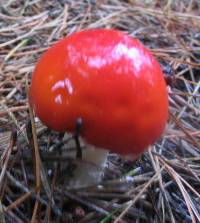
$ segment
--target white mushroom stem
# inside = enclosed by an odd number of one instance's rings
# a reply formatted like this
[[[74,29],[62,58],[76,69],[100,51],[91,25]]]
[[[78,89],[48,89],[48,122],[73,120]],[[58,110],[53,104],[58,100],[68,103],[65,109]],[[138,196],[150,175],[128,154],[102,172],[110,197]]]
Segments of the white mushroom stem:
[[[109,152],[109,151],[102,148],[98,148],[94,146],[87,144],[85,149],[83,151],[83,160],[84,160],[88,162],[92,163],[98,167],[100,168],[104,168],[106,164],[107,160],[107,156]]]
[[[87,145],[87,148],[83,150],[83,159],[79,162],[77,164],[75,172],[74,170],[74,175],[72,179],[70,181],[70,185],[74,188],[86,187],[95,185],[101,182],[102,178],[104,174],[104,169],[106,165],[107,158],[108,152],[107,150],[94,148],[93,146]]]
[[[76,168],[73,173],[73,177],[69,180],[68,186],[74,188],[78,188],[92,186],[101,182],[101,181],[104,174],[105,165],[106,167],[107,158],[109,151],[104,149],[98,148],[92,145],[86,143],[80,138],[82,145],[84,142],[84,149],[82,149],[82,160],[77,160],[76,164]],[[75,153],[74,156],[75,158]]]

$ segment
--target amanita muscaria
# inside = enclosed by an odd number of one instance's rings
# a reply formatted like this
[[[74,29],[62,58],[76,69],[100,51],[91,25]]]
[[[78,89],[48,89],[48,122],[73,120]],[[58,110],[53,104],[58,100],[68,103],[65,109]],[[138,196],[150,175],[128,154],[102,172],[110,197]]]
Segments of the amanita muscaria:
[[[137,156],[145,151],[149,145],[154,143],[161,135],[165,127],[168,115],[168,96],[165,82],[163,74],[159,64],[149,51],[142,45],[140,41],[120,31],[108,29],[96,29],[92,30],[86,30],[72,34],[59,41],[45,52],[39,61],[33,73],[29,97],[31,105],[36,114],[45,125],[57,131],[75,133],[77,120],[81,118],[83,123],[81,129],[80,134],[83,139],[90,144],[124,155],[130,155]]]

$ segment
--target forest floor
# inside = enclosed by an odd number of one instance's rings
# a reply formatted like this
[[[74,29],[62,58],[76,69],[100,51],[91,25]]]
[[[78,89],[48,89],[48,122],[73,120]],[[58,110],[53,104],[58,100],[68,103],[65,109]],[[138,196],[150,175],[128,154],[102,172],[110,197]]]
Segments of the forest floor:
[[[146,0],[129,0],[124,1],[114,0],[63,0],[59,1],[53,0],[48,1],[38,0],[2,0],[0,7],[0,155],[0,223],[45,222],[106,223],[110,222],[139,223],[183,222],[188,223],[200,222],[200,2],[193,0],[158,1]],[[32,132],[27,120],[34,120],[30,117],[27,96],[28,87],[35,66],[42,53],[50,46],[65,36],[76,31],[91,28],[113,28],[121,30],[140,40],[153,54],[159,61],[169,82],[168,90],[170,107],[168,124],[162,138],[145,153],[135,161],[128,161],[115,154],[110,153],[106,165],[104,177],[101,183],[88,187],[75,189],[67,186],[67,182],[73,174],[73,166],[77,161],[67,158],[67,151],[70,144],[68,139],[63,140],[61,135],[48,129],[38,121]]]

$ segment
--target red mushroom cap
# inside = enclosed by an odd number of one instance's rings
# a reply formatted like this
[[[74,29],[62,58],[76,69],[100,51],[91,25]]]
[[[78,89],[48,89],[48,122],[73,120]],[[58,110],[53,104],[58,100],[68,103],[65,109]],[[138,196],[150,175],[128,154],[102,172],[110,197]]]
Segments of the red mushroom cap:
[[[83,123],[81,131],[81,136],[89,143],[99,147],[102,147],[121,154],[131,154],[136,155],[142,153],[147,147],[160,137],[165,127],[168,115],[168,98],[165,81],[160,66],[156,60],[151,54],[138,40],[133,38],[122,32],[115,30],[97,29],[95,30],[87,30],[75,33],[61,40],[44,53],[39,61],[33,74],[30,90],[30,102],[36,114],[48,127],[61,132],[67,131],[74,133],[77,119],[82,117]]]

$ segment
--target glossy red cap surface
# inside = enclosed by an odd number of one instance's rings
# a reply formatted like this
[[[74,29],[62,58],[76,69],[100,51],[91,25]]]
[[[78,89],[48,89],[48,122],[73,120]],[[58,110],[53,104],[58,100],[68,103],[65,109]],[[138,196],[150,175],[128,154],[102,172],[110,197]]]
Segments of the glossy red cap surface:
[[[161,135],[165,127],[168,115],[168,98],[165,81],[160,66],[148,50],[137,40],[122,32],[115,30],[97,29],[95,30],[87,30],[75,33],[61,40],[43,54],[37,65],[33,74],[32,79],[29,98],[32,106],[36,114],[46,126],[57,131],[65,131],[74,132],[77,118],[82,118],[83,122],[81,134],[85,140],[94,145],[105,148],[117,153],[126,154],[132,154],[136,155],[142,153],[148,146],[156,141]]]

